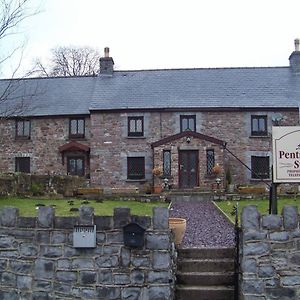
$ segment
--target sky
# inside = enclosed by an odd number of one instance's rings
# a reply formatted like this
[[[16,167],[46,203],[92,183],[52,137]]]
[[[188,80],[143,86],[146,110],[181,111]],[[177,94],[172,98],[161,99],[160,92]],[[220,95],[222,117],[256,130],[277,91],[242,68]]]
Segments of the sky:
[[[39,7],[40,13],[26,20],[19,29],[19,33],[10,40],[6,47],[13,47],[19,42],[26,42],[26,47],[23,54],[21,70],[29,69],[34,59],[39,58],[46,62],[50,54],[50,49],[60,46],[87,46],[99,49],[103,53],[103,47],[109,47],[117,70],[127,70],[181,68],[249,67],[274,66],[285,66],[289,64],[288,57],[294,49],[294,39],[300,37],[300,0],[294,0],[150,0],[31,0],[32,7]],[[2,76],[8,74],[9,69],[13,69],[13,63],[8,63],[2,70]]]

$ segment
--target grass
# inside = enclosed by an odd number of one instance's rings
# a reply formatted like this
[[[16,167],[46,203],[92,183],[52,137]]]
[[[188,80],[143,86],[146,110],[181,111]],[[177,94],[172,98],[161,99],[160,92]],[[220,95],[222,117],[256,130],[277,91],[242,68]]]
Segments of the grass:
[[[73,208],[78,208],[83,205],[94,207],[94,211],[95,215],[109,216],[113,215],[113,211],[115,207],[127,207],[131,209],[131,214],[134,215],[152,216],[152,211],[153,207],[159,206],[163,206],[167,207],[168,203],[157,202],[153,202],[149,203],[133,201],[105,200],[102,203],[95,200],[88,200],[88,201],[80,199],[62,199],[56,200],[50,199],[44,200],[46,199],[33,198],[26,199],[20,198],[14,198],[11,197],[7,198],[0,198],[0,209],[6,206],[11,206],[19,208],[19,212],[21,216],[37,216],[37,204],[48,206],[55,206],[55,215],[60,216],[71,216],[78,215],[78,212],[71,212],[70,209]]]
[[[254,200],[250,200],[228,201],[215,201],[215,203],[227,216],[230,220],[233,223],[235,218],[234,214],[232,214],[234,210],[234,206],[238,205],[239,219],[243,208],[244,207],[248,205],[256,205],[258,209],[258,211],[262,214],[268,214],[269,212],[269,200],[265,200],[253,199]],[[300,210],[300,198],[281,198],[279,199],[278,200],[278,213],[280,214],[282,210],[282,208],[286,205],[298,206],[299,212]]]

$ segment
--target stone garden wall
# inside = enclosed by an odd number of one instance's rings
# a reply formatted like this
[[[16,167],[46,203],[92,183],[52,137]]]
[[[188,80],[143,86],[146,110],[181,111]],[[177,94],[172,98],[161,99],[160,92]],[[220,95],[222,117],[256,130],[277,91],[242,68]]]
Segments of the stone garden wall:
[[[285,206],[281,215],[267,215],[261,216],[258,212],[256,206],[247,206],[242,213],[242,224],[240,258],[241,256],[241,299],[254,300],[278,299],[283,300],[287,299],[291,300],[296,299],[300,299],[300,240],[299,219],[297,207],[291,206]]]
[[[92,207],[81,206],[79,217],[63,217],[55,216],[53,207],[40,207],[37,217],[20,217],[16,208],[7,207],[3,210],[0,217],[0,299],[29,299],[33,300],[72,299],[124,299],[128,300],[141,299],[166,300],[173,299],[175,266],[175,249],[170,231],[168,227],[168,208],[155,207],[153,217],[132,216],[128,208],[116,208],[113,216],[94,216]],[[86,249],[73,247],[73,229],[75,225],[91,225],[96,224],[97,236],[96,248]],[[124,246],[123,233],[123,226],[131,222],[135,222],[146,228],[144,240],[145,244],[142,249],[131,249]]]

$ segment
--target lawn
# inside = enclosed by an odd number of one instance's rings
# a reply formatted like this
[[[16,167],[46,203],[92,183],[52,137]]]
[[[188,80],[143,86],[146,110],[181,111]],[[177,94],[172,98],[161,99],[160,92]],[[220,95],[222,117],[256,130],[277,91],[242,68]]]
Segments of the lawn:
[[[248,205],[256,205],[258,209],[258,211],[262,214],[268,214],[269,212],[269,200],[241,200],[237,201],[215,201],[215,203],[228,217],[233,223],[235,218],[236,217],[232,213],[234,209],[232,208],[237,205],[238,207],[239,215],[239,217],[241,213],[243,208],[244,207]],[[279,199],[278,200],[278,213],[280,214],[282,211],[283,206],[288,205],[298,206],[299,212],[300,210],[300,198],[281,198]]]
[[[51,206],[55,207],[55,215],[60,216],[71,216],[78,215],[78,212],[71,212],[70,209],[78,208],[82,205],[90,206],[94,208],[95,215],[111,216],[115,207],[127,207],[131,209],[131,215],[137,215],[152,216],[152,211],[153,207],[159,206],[163,206],[167,207],[169,203],[155,202],[148,203],[142,202],[132,201],[104,200],[103,202],[99,202],[95,200],[90,200],[86,201],[81,199],[70,199],[66,200],[62,199],[56,200],[51,199],[43,200],[37,198],[33,199],[11,198],[0,198],[0,209],[5,206],[11,206],[19,208],[20,215],[25,216],[37,216],[37,205]]]

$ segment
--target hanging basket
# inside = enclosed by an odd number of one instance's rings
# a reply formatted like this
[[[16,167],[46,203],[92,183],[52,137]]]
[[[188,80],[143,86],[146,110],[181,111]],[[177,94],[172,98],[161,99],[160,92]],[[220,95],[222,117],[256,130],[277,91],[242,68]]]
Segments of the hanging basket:
[[[169,218],[169,228],[173,230],[175,235],[175,243],[177,246],[180,245],[183,239],[186,229],[186,219],[180,218]]]

